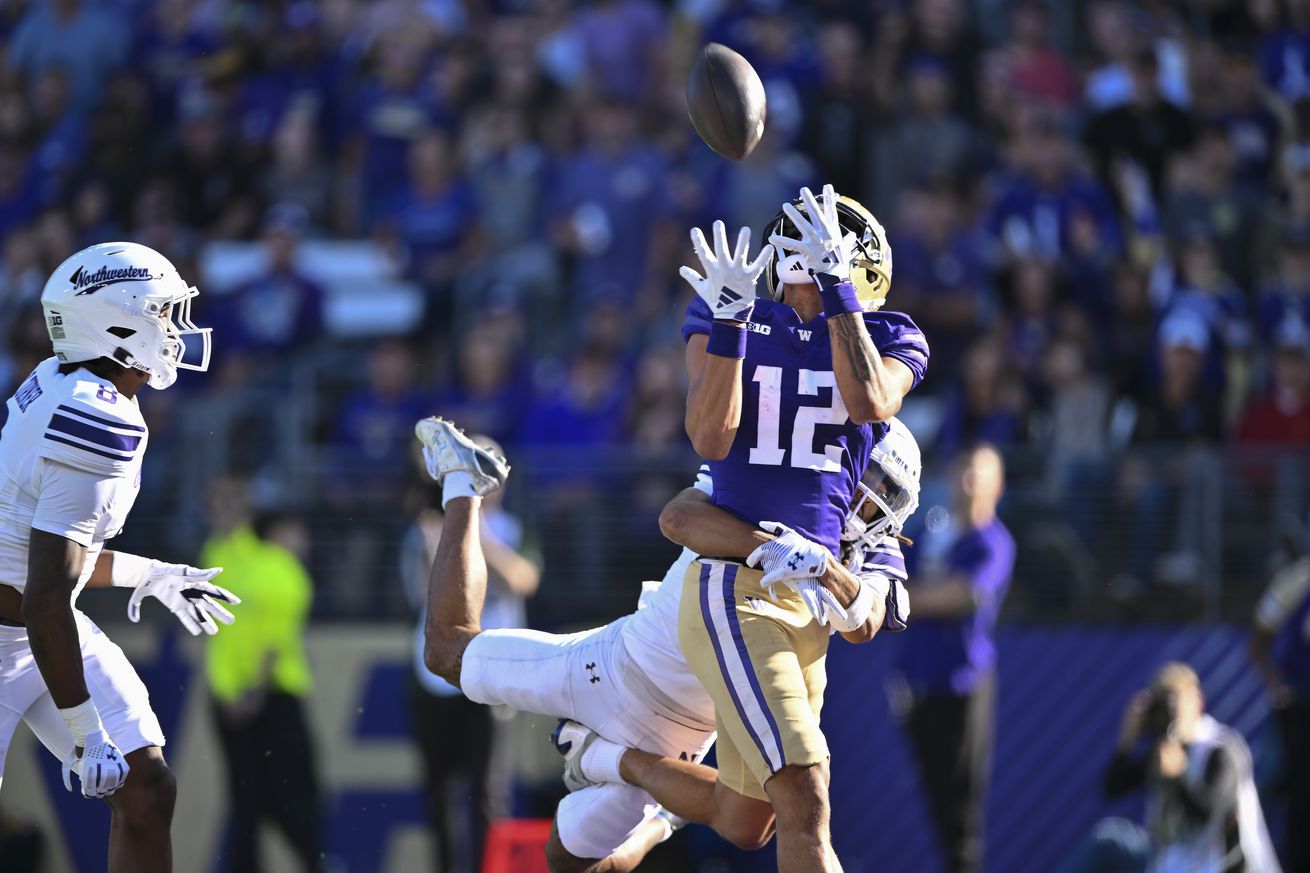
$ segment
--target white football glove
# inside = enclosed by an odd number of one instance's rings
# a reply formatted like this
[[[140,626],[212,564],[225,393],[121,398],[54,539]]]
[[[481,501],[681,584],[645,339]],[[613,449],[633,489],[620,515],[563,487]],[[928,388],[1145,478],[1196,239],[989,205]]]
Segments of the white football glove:
[[[71,774],[76,773],[81,781],[83,796],[87,798],[101,798],[109,796],[121,787],[128,775],[130,768],[123,754],[100,727],[87,735],[81,757],[73,751],[62,761],[62,775],[66,790],[73,791]]]
[[[701,263],[704,275],[689,266],[682,266],[680,273],[710,309],[715,320],[722,320],[743,322],[749,321],[756,298],[755,286],[758,279],[773,256],[774,250],[770,245],[764,245],[754,262],[747,261],[750,245],[751,232],[749,227],[741,227],[735,251],[729,251],[724,222],[720,220],[713,223],[715,246],[712,254],[701,230],[695,227],[691,231],[691,239],[694,251]]]
[[[854,234],[844,234],[837,213],[837,195],[831,185],[825,185],[818,201],[807,187],[800,190],[800,197],[807,211],[805,216],[790,203],[784,204],[783,211],[801,236],[797,239],[775,234],[770,237],[770,242],[778,252],[789,252],[799,255],[805,268],[813,274],[826,274],[838,280],[850,280],[850,263],[855,244]]]
[[[134,622],[139,621],[141,603],[147,596],[154,596],[170,609],[187,630],[193,635],[218,633],[218,626],[215,620],[231,625],[236,617],[219,603],[238,604],[241,600],[230,592],[208,581],[222,572],[222,568],[201,569],[182,564],[174,564],[152,561],[146,580],[135,588],[129,601],[127,610],[129,619]]]
[[[777,522],[763,521],[759,526],[767,532],[775,534],[776,539],[758,546],[746,560],[747,566],[760,568],[765,572],[759,583],[776,599],[776,584],[784,583],[801,593],[802,588],[796,584],[801,580],[812,579],[822,574],[825,569],[828,552],[825,547],[806,538],[787,526]]]

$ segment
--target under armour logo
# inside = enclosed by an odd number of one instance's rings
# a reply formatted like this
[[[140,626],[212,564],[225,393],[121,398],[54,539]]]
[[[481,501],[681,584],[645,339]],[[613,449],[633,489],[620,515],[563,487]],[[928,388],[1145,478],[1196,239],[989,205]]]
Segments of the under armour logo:
[[[793,554],[789,559],[787,563],[789,569],[794,571],[799,567],[803,557],[799,554]]]
[[[585,669],[591,674],[589,680],[590,683],[597,683],[601,681],[601,677],[596,672],[596,662],[585,664]]]
[[[106,751],[106,759],[109,761],[116,761],[118,756],[112,751]]]

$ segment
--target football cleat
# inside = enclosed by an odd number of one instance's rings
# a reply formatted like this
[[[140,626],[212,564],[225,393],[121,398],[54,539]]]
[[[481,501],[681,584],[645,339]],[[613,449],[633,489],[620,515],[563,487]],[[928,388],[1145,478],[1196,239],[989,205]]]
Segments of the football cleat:
[[[479,496],[485,496],[499,489],[504,485],[510,470],[509,465],[497,450],[479,444],[451,422],[439,417],[429,417],[419,421],[414,428],[421,445],[428,474],[440,485],[450,472],[465,471],[473,477],[475,493]]]
[[[565,765],[563,780],[570,793],[597,784],[583,775],[582,758],[586,750],[597,738],[597,734],[580,723],[567,719],[561,719],[551,736],[551,740],[558,752],[564,757]]]

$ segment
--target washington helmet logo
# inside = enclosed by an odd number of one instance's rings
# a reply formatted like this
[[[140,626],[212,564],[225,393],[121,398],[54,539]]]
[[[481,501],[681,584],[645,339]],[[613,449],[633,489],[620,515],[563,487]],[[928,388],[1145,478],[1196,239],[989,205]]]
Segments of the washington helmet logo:
[[[125,282],[144,282],[155,278],[147,268],[134,267],[112,268],[105,265],[94,271],[87,272],[85,267],[79,267],[69,279],[70,284],[78,290],[76,296],[89,295],[110,285]]]

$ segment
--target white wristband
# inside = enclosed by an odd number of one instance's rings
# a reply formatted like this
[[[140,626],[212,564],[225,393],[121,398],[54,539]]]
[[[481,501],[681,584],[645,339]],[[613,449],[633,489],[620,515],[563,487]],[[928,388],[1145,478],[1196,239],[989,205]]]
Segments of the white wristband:
[[[148,558],[121,552],[114,552],[110,576],[112,587],[136,588],[148,580],[154,561]]]
[[[874,586],[862,579],[859,590],[853,602],[845,608],[844,615],[833,610],[829,620],[830,626],[838,632],[844,633],[856,630],[863,626],[870,616],[876,597]]]
[[[65,709],[59,709],[59,713],[64,719],[73,737],[75,746],[84,748],[88,735],[95,732],[104,730],[96,708],[92,700],[89,698],[77,706]]]

